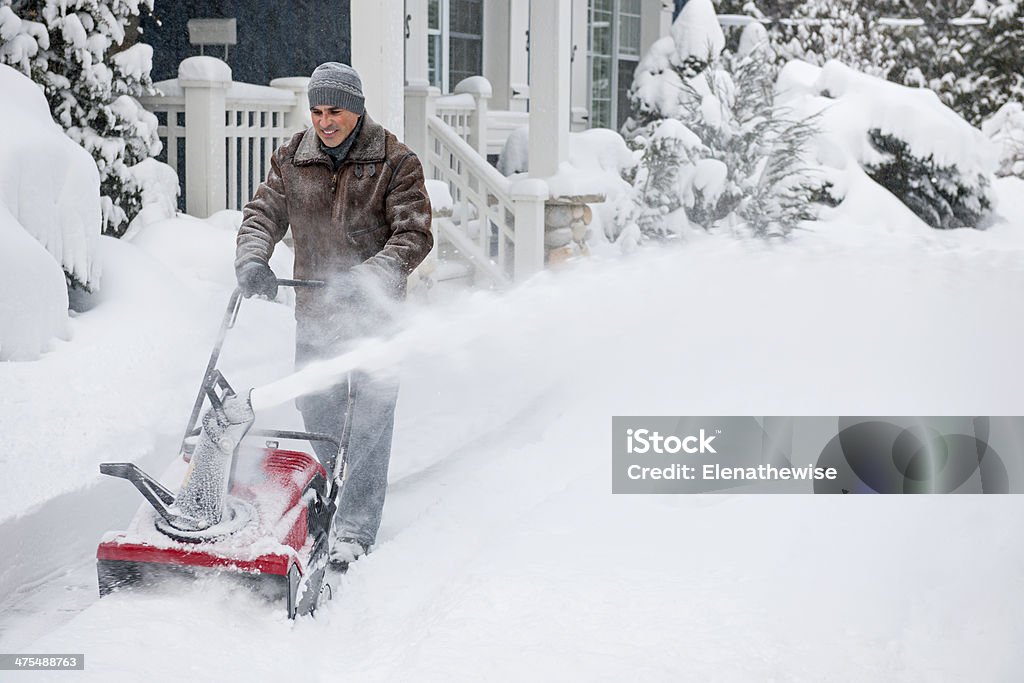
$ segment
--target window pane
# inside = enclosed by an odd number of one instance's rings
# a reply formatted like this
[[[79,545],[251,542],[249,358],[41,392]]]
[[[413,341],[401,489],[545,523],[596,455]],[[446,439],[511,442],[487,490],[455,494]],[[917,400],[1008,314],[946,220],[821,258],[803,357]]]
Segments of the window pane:
[[[591,111],[591,127],[598,127],[607,128],[611,126],[610,115],[610,101],[593,100]]]
[[[482,35],[482,0],[451,0],[450,9],[450,29],[452,33],[460,33],[478,36]]]
[[[449,47],[450,66],[449,75],[449,87],[453,89],[463,79],[472,76],[480,75],[482,70],[482,44],[480,38],[465,38],[453,36],[450,40]]]
[[[622,125],[630,115],[631,109],[628,93],[633,81],[634,72],[638,64],[638,61],[623,59],[619,59],[618,64],[617,120],[614,125],[616,129],[621,128]]]
[[[441,34],[428,35],[428,77],[430,84],[441,89],[442,85],[441,81],[443,72],[440,67],[440,63],[442,55],[441,50]]]
[[[619,34],[619,55],[639,56],[640,48],[640,19],[639,15],[632,15],[624,13],[620,13]]]
[[[482,74],[482,37],[483,19],[482,0],[450,0],[449,32],[449,88],[454,88],[463,78]]]
[[[440,0],[429,0],[428,9],[428,28],[438,30],[441,28],[440,15]]]

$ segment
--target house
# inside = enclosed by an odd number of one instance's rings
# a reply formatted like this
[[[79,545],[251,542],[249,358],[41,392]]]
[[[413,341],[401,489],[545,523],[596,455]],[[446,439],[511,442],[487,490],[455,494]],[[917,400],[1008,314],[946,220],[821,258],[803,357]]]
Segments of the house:
[[[172,3],[155,2],[153,15],[142,20],[143,39],[154,47],[153,81],[172,80],[182,59],[199,54],[214,55],[230,64],[235,81],[263,84],[280,77],[308,75],[317,64],[331,60],[344,61],[380,77],[365,79],[371,84],[389,85],[391,96],[400,85],[437,87],[442,94],[449,93],[466,77],[482,74],[493,86],[491,109],[527,112],[530,95],[530,0],[326,0],[316,3],[283,3],[272,0],[178,0]],[[569,0],[567,54],[570,64],[570,110],[574,126],[619,128],[629,114],[627,93],[636,64],[654,40],[666,34],[674,12],[685,0]],[[546,43],[554,26],[545,22],[536,29]],[[403,62],[383,52],[397,48],[405,54]],[[378,108],[393,100],[380,91]],[[534,5],[560,4],[561,0],[535,0]],[[223,36],[217,36],[217,21],[223,25]]]
[[[143,25],[144,38],[155,46],[154,75],[166,97],[143,100],[162,119],[161,135],[169,145],[169,164],[185,163],[185,194],[189,212],[204,216],[222,208],[240,208],[265,173],[268,154],[292,131],[309,125],[303,80],[317,63],[330,60],[348,61],[361,73],[368,112],[417,150],[431,179],[447,185],[453,202],[452,216],[438,221],[439,231],[484,274],[499,284],[534,273],[557,254],[568,255],[578,246],[565,241],[569,224],[552,224],[553,216],[589,216],[583,204],[602,199],[596,196],[552,197],[544,183],[567,158],[569,131],[595,127],[619,128],[629,115],[628,94],[633,72],[652,42],[667,34],[673,17],[686,0],[331,0],[298,8],[290,2],[285,12],[268,0],[253,2],[183,0],[168,8],[160,26]],[[511,183],[491,166],[509,134],[520,125],[529,128],[530,181]],[[205,68],[171,72],[176,59],[199,54],[219,57],[232,69]],[[272,88],[240,87],[239,81],[262,84],[270,81]],[[227,156],[218,142],[223,135],[228,139]]]

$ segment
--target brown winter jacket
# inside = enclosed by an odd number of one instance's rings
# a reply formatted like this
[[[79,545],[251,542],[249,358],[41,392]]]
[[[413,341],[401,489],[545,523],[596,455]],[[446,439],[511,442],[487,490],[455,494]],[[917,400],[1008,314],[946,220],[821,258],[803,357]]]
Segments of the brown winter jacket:
[[[372,282],[392,299],[404,299],[407,277],[432,248],[431,207],[425,186],[422,166],[416,155],[387,130],[364,113],[362,127],[345,160],[336,173],[313,128],[297,134],[273,153],[269,175],[243,210],[243,221],[238,232],[235,269],[253,260],[267,263],[276,243],[291,224],[294,243],[294,277],[300,279],[331,281],[337,274],[349,271],[364,283]],[[305,329],[339,314],[338,294],[329,287],[321,290],[303,289],[296,290],[296,314],[301,344]],[[346,316],[359,315],[363,311],[339,311]]]

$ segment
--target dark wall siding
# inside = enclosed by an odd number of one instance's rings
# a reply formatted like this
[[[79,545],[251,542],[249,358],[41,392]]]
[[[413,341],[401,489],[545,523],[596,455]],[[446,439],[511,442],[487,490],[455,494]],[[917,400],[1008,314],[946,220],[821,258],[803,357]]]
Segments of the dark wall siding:
[[[142,40],[154,47],[152,78],[156,81],[176,78],[179,61],[199,53],[198,46],[189,45],[187,22],[191,18],[237,18],[237,45],[230,47],[228,63],[233,70],[233,80],[264,85],[274,78],[289,76],[308,76],[317,65],[326,61],[350,62],[350,25],[349,0],[155,0],[153,17],[144,19]],[[205,54],[223,58],[223,48],[207,48]]]

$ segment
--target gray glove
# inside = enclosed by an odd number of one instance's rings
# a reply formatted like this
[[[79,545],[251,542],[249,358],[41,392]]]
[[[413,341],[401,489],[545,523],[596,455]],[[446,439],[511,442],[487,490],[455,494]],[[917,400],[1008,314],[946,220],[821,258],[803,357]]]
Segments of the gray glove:
[[[246,298],[257,295],[265,296],[270,299],[274,299],[278,291],[277,279],[274,273],[266,263],[255,261],[244,264],[237,272],[236,275],[239,287],[242,293]]]

